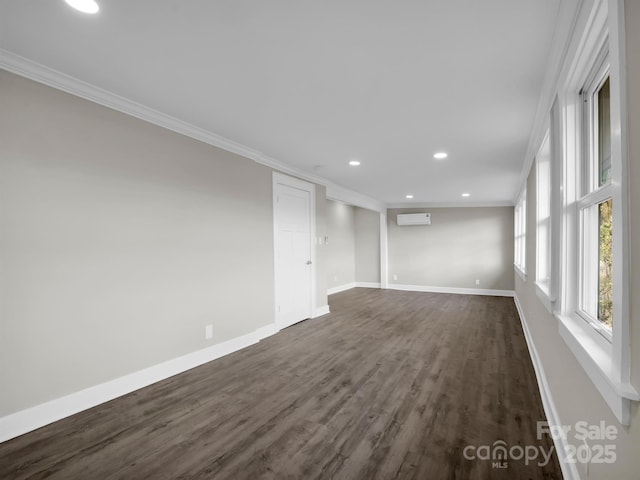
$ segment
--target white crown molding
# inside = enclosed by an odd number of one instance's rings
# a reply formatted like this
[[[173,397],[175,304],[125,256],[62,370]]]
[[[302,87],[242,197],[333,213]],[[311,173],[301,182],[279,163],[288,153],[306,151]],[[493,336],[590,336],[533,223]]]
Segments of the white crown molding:
[[[509,297],[513,297],[515,294],[513,290],[482,289],[451,287],[428,286],[418,285],[394,284],[389,284],[387,289],[395,290],[420,292],[439,293],[461,294],[470,295],[498,296]]]
[[[4,49],[0,49],[0,67],[10,72],[73,95],[165,128],[222,149],[256,161],[261,160],[261,153],[218,135],[212,133],[171,116],[88,83],[20,56]]]
[[[21,411],[0,418],[0,442],[6,441],[75,414],[196,367],[254,344],[265,338],[279,332],[275,324],[269,324],[249,333],[198,351],[192,352],[182,356],[115,379],[101,384],[96,385]]]
[[[347,204],[381,213],[385,213],[387,206],[385,203],[368,196],[334,184],[327,184],[326,195],[328,199],[338,201]]]
[[[514,300],[519,315],[525,338],[534,369],[539,389],[544,410],[549,426],[558,426],[562,425],[551,392],[543,365],[530,332],[527,321],[518,297],[516,293]],[[560,435],[552,437],[555,445],[558,458],[564,479],[579,480],[580,478],[575,462],[568,461],[568,453],[569,445],[566,438]]]
[[[4,49],[0,49],[0,68],[15,74],[131,116],[224,150],[252,160],[257,163],[310,182],[324,186],[336,195],[341,201],[377,211],[383,211],[385,204],[365,195],[337,185],[322,177],[304,171],[272,158],[259,151],[149,107],[103,89],[51,68],[45,66]]]
[[[417,208],[421,209],[426,208],[480,208],[503,207],[513,207],[514,203],[510,201],[500,201],[496,202],[476,202],[472,203],[466,202],[448,202],[438,203],[434,202],[426,203],[395,203],[387,204],[387,208],[400,209]]]

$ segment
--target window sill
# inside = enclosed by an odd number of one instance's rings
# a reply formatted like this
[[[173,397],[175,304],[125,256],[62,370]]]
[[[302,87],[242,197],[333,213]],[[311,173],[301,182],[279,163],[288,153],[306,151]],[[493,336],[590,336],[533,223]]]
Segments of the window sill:
[[[558,316],[560,335],[607,403],[620,423],[629,426],[631,401],[640,401],[640,395],[629,382],[621,382],[616,374],[617,370],[613,360],[613,346],[582,319],[571,316]]]
[[[548,286],[540,283],[536,282],[535,287],[536,294],[538,298],[545,307],[549,313],[553,313],[556,300],[549,295]]]
[[[527,281],[527,277],[526,273],[522,270],[518,266],[514,264],[514,269],[516,274],[520,277],[522,281],[526,282]]]

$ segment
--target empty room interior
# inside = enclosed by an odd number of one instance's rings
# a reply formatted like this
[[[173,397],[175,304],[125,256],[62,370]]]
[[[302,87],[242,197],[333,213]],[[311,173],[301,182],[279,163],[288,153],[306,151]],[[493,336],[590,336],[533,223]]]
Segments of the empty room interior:
[[[639,479],[640,473],[640,4],[638,0],[349,0],[341,1],[0,0],[0,479]]]

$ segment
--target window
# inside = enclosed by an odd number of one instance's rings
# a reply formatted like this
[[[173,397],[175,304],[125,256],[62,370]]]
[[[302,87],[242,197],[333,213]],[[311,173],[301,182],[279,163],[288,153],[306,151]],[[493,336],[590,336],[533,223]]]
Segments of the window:
[[[521,276],[523,280],[526,280],[526,186],[518,197],[514,212],[514,261],[515,271]]]
[[[551,128],[552,167],[551,174],[552,187],[551,220],[560,217],[562,223],[552,229],[552,240],[556,241],[560,251],[558,297],[555,311],[561,336],[617,418],[624,426],[631,422],[631,402],[640,400],[640,395],[630,380],[629,269],[626,260],[629,253],[626,174],[627,162],[627,122],[624,110],[626,99],[623,62],[625,37],[621,22],[620,1],[595,2],[581,14],[591,19],[575,37],[579,43],[572,57],[567,59],[568,70],[558,95],[560,128]],[[555,130],[559,133],[561,168],[557,173],[553,167],[553,159],[556,154]],[[561,201],[554,207],[553,198],[556,188],[561,191]]]
[[[581,187],[578,194],[580,251],[579,304],[578,313],[606,338],[611,341],[613,322],[613,188],[611,181],[611,110],[610,79],[608,57],[605,50],[600,54],[596,63],[580,93],[582,105],[581,120],[582,149],[577,170],[581,173]]]
[[[536,163],[536,215],[537,219],[536,230],[536,286],[544,296],[550,297],[551,270],[551,236],[552,232],[551,217],[551,158],[550,135],[548,130],[541,147],[535,159]]]

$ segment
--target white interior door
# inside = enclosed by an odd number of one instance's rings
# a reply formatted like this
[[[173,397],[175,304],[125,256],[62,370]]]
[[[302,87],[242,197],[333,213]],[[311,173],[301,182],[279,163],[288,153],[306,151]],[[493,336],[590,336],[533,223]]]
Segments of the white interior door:
[[[313,185],[280,175],[274,176],[274,216],[276,319],[277,326],[281,329],[312,316],[313,266],[312,221]],[[289,181],[294,184],[289,186]]]

